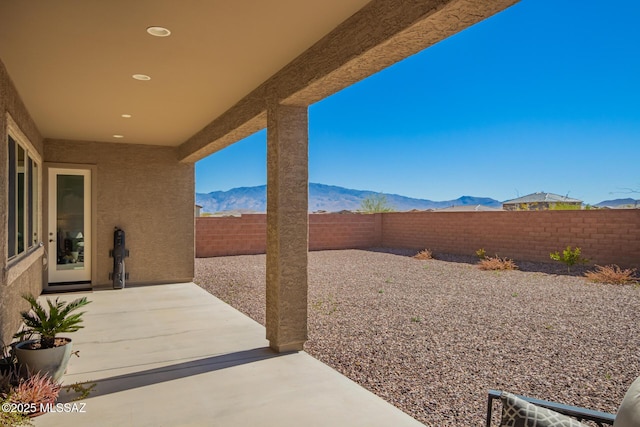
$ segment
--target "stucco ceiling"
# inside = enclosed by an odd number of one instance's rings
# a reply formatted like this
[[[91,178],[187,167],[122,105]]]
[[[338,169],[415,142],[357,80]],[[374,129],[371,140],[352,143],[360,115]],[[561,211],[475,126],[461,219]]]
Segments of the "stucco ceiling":
[[[30,1],[0,0],[0,55],[17,89],[43,137],[48,138],[177,146],[185,141],[366,4],[369,0],[125,0],[40,0]],[[145,30],[151,26],[162,26],[171,30],[171,36],[162,38],[150,36]],[[148,81],[133,80],[133,74],[146,74],[152,78]],[[112,136],[124,135],[120,140]]]

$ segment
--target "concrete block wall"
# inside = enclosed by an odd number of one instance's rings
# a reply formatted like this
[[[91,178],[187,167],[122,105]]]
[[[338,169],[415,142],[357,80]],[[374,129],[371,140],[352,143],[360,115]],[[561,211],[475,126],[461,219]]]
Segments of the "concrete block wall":
[[[484,248],[489,256],[494,254],[519,260],[550,262],[549,253],[563,250],[567,246],[580,247],[584,256],[597,265],[617,264],[623,267],[640,268],[640,210],[614,210],[483,212],[412,212],[365,215],[361,214],[311,214],[309,218],[309,250],[365,248],[378,246],[432,250],[436,253],[474,255],[477,249]],[[265,253],[266,248],[266,214],[257,214],[238,217],[196,218],[196,257]]]
[[[202,217],[196,218],[196,245],[195,249],[196,257],[207,257],[249,254],[258,254],[266,252],[266,214],[248,214],[237,217]]]
[[[616,264],[626,267],[640,268],[640,209],[628,210],[535,211],[497,212],[412,212],[383,214],[382,246],[421,249],[428,248],[435,252],[474,255],[477,249],[484,248],[489,256],[495,254],[515,259],[545,262],[550,262],[549,253],[563,250],[567,246],[580,247],[584,256],[597,265]]]
[[[239,217],[204,217],[196,218],[196,257],[206,257],[232,255],[266,253],[266,214],[250,214]],[[310,214],[309,219],[309,250],[364,248],[380,246],[382,234],[382,214],[367,215],[359,214]]]
[[[366,248],[381,246],[382,231],[382,214],[311,214],[309,217],[309,250],[316,250],[343,249]]]

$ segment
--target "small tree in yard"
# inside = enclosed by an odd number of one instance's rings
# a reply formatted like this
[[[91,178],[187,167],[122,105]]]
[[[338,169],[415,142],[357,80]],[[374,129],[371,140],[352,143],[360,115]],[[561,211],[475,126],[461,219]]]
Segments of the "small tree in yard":
[[[393,212],[395,209],[389,204],[385,195],[380,193],[381,194],[377,194],[371,195],[362,200],[361,204],[360,211],[364,213],[372,213]]]
[[[568,272],[570,273],[570,268],[574,265],[578,263],[582,263],[583,264],[589,262],[589,260],[581,257],[581,249],[578,247],[572,250],[570,245],[564,251],[563,249],[562,256],[559,252],[551,253],[550,258],[557,261],[561,262],[567,265]]]

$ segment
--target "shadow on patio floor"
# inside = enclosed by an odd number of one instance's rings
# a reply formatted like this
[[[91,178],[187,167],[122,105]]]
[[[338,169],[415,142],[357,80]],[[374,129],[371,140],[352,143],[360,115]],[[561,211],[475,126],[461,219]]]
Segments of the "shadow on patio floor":
[[[288,355],[292,353],[277,353],[267,347],[248,350],[214,356],[136,372],[104,378],[94,381],[89,381],[78,383],[84,390],[91,389],[88,397],[96,397],[138,388],[206,373],[242,365]],[[59,403],[66,403],[78,398],[79,393],[64,385],[58,401]]]

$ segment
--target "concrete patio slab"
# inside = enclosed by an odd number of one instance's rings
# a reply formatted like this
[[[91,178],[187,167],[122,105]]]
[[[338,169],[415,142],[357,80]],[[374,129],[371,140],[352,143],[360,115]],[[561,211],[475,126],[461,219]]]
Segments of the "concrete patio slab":
[[[86,307],[85,328],[71,335],[80,358],[73,357],[63,380],[65,384],[81,383],[96,384],[89,396],[67,412],[47,413],[34,419],[37,427],[60,426],[288,426],[418,426],[422,424],[304,352],[278,354],[269,349],[264,327],[192,283],[183,283],[59,295],[63,300],[86,296],[93,302]],[[73,396],[63,393],[59,402],[70,402]]]

